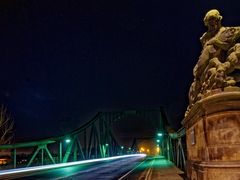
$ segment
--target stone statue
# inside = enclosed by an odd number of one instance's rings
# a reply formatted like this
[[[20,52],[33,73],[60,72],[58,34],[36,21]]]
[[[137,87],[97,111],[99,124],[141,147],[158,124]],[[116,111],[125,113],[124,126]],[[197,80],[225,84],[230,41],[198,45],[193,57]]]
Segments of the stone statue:
[[[201,54],[197,63],[194,68],[193,73],[194,77],[194,81],[191,86],[189,92],[189,104],[188,109],[185,115],[186,116],[193,105],[198,101],[205,97],[214,92],[220,92],[227,88],[225,87],[235,86],[239,86],[240,78],[240,42],[240,27],[223,27],[221,24],[222,17],[218,10],[215,9],[208,11],[204,18],[204,25],[209,29],[204,33],[200,39],[203,48]]]

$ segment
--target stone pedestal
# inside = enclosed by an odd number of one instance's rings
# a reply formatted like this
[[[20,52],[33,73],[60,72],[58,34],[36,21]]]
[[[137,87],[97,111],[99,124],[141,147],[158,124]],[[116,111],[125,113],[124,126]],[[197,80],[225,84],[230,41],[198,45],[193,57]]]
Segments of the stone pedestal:
[[[238,91],[232,92],[223,92],[211,95],[201,100],[194,105],[183,121],[183,124],[186,129],[186,136],[188,156],[187,168],[188,178],[194,180],[240,180],[240,92]]]

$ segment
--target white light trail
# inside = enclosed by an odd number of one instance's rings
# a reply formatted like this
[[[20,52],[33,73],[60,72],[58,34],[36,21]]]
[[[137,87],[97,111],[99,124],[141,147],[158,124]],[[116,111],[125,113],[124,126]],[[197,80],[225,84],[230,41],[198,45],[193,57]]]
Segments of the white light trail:
[[[90,163],[97,162],[120,159],[124,158],[133,157],[146,157],[146,154],[133,154],[129,155],[115,156],[113,157],[103,158],[87,160],[79,161],[64,163],[57,164],[51,165],[38,166],[32,167],[21,168],[5,170],[0,171],[0,176],[3,175],[12,175],[20,173],[31,172],[39,171],[43,170],[47,170],[57,168],[72,166],[77,165]]]

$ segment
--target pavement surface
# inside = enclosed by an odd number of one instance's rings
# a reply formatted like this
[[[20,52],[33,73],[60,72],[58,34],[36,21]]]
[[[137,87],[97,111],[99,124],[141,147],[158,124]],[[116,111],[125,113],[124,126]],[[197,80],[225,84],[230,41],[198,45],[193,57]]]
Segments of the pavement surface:
[[[159,157],[146,158],[146,160],[144,161],[135,168],[132,172],[128,173],[124,176],[121,176],[123,177],[118,179],[120,180],[166,180],[183,180],[183,178],[179,175],[183,175],[185,173],[184,172],[177,168],[174,164],[163,157],[161,156],[157,156]]]

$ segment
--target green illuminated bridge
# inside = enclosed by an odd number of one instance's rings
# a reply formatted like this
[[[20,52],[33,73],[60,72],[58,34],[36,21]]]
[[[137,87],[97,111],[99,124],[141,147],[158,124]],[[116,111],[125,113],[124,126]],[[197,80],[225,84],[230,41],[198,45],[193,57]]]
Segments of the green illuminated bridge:
[[[174,132],[169,128],[165,113],[163,108],[137,110],[114,112],[100,112],[91,120],[79,128],[69,133],[60,136],[34,141],[0,146],[1,152],[11,155],[6,159],[7,165],[1,166],[0,179],[6,178],[15,179],[13,178],[35,179],[39,178],[54,179],[66,179],[75,177],[75,179],[139,179],[154,176],[159,177],[166,172],[178,174],[182,172],[178,168],[185,171],[185,145],[183,144],[185,136],[185,131],[182,127],[178,132]],[[122,133],[122,129],[126,131],[127,127],[133,133]],[[145,131],[138,127],[142,121]],[[126,145],[127,141],[131,141],[130,145]]]

